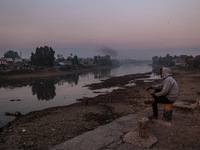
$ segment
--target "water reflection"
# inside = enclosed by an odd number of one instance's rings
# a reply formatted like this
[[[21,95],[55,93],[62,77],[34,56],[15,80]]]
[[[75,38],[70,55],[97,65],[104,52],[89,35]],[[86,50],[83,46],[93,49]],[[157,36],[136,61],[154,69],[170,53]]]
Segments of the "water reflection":
[[[0,87],[14,90],[16,88],[28,86],[30,87],[32,91],[32,95],[37,97],[38,100],[44,100],[48,101],[54,99],[56,95],[56,93],[59,95],[58,86],[63,87],[62,91],[63,90],[65,90],[65,94],[71,90],[70,87],[74,87],[76,88],[77,92],[81,93],[78,88],[74,86],[81,86],[81,87],[88,82],[93,82],[97,81],[94,79],[100,79],[113,76],[126,75],[124,74],[138,73],[150,71],[152,70],[152,67],[145,65],[141,65],[127,64],[129,65],[122,66],[118,68],[107,69],[97,70],[92,71],[89,73],[77,73],[54,77],[41,79],[39,80],[34,80],[34,82],[31,78],[30,81],[22,82],[24,81],[16,81],[13,83],[9,83],[4,85],[0,85]],[[158,72],[158,68],[153,68],[153,72],[157,73]],[[79,81],[81,85],[77,85],[79,84]],[[56,88],[56,87],[58,88],[56,92]]]
[[[111,69],[105,69],[103,70],[98,70],[94,72],[94,78],[99,79],[106,77],[109,77],[111,73]]]
[[[55,79],[55,84],[62,85],[67,82],[68,83],[72,86],[75,85],[77,85],[79,80],[79,75],[81,74],[71,74],[67,75],[61,76]]]
[[[56,87],[55,85],[61,86],[67,83],[73,87],[73,86],[78,84],[79,80],[79,78],[80,74],[68,74],[70,75],[66,75],[55,78],[47,79],[37,80],[33,82],[32,87],[32,94],[37,96],[37,99],[40,100],[53,100],[56,95]],[[105,70],[100,70],[93,72],[94,74],[94,78],[96,78],[98,79],[110,76],[111,69],[107,69]],[[84,74],[81,75],[84,76]]]
[[[78,84],[79,76],[79,74],[72,74],[68,75],[62,76],[56,78],[46,79],[36,80],[32,85],[32,94],[35,95],[36,95],[38,100],[48,100],[46,101],[53,99],[56,95],[56,87],[55,85],[61,86],[65,84],[63,83],[67,83],[72,86]]]
[[[35,81],[32,86],[32,91],[33,95],[37,95],[38,100],[50,100],[54,98],[56,94],[55,89],[56,89],[54,84],[54,80],[38,80],[40,81]]]

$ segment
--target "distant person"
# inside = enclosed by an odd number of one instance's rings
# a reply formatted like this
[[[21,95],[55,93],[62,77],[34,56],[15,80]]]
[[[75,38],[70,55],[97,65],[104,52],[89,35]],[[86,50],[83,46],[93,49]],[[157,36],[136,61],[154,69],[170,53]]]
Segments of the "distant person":
[[[162,83],[157,85],[153,85],[147,88],[148,93],[150,89],[155,89],[155,91],[149,94],[153,95],[151,96],[154,98],[144,102],[146,103],[146,104],[151,102],[153,110],[153,115],[148,117],[150,118],[148,119],[158,119],[158,114],[157,103],[170,104],[174,103],[176,100],[178,96],[178,87],[177,83],[172,76],[172,72],[170,68],[164,67],[160,69],[160,74],[163,80],[163,82]]]

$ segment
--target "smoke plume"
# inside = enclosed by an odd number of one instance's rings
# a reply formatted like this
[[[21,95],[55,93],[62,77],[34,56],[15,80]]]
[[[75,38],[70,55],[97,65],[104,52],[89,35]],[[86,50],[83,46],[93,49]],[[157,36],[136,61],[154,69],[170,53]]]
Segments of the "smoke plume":
[[[109,56],[116,57],[118,55],[116,50],[114,50],[111,48],[104,46],[103,46],[98,50],[101,52],[106,55],[111,55]]]

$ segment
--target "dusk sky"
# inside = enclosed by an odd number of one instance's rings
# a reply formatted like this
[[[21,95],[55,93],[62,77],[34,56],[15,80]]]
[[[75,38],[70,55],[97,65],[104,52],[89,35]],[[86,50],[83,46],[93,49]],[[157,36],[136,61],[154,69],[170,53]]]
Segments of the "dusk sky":
[[[200,0],[0,0],[0,58],[7,50],[22,52],[22,57],[30,57],[31,52],[35,52],[36,47],[45,46],[51,46],[57,54],[62,54],[66,57],[72,53],[80,57],[93,56],[99,53],[103,45],[117,51],[119,56],[123,58],[144,59],[151,59],[151,57],[156,55],[160,56],[169,53],[173,55],[185,54],[200,55]]]

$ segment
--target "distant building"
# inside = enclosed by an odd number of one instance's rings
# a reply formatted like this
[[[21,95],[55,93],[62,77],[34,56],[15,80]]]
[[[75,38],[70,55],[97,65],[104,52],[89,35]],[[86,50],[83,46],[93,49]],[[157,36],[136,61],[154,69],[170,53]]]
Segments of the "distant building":
[[[6,65],[7,63],[5,59],[3,58],[1,58],[0,61],[0,65]]]
[[[20,58],[16,58],[14,61],[14,63],[23,63],[23,60]]]
[[[186,64],[185,60],[180,60],[182,59],[178,60],[174,62],[176,66],[185,66]]]
[[[15,61],[11,58],[4,58],[7,63],[10,64],[14,62]]]
[[[186,61],[185,60],[187,57],[187,55],[182,55],[180,56],[179,56],[176,58],[172,60],[176,66],[185,66],[186,65]]]
[[[68,69],[72,68],[72,62],[70,61],[63,61],[61,62],[56,62],[54,63],[54,67],[58,69]]]
[[[104,56],[107,60],[110,60],[112,58],[108,55]]]

